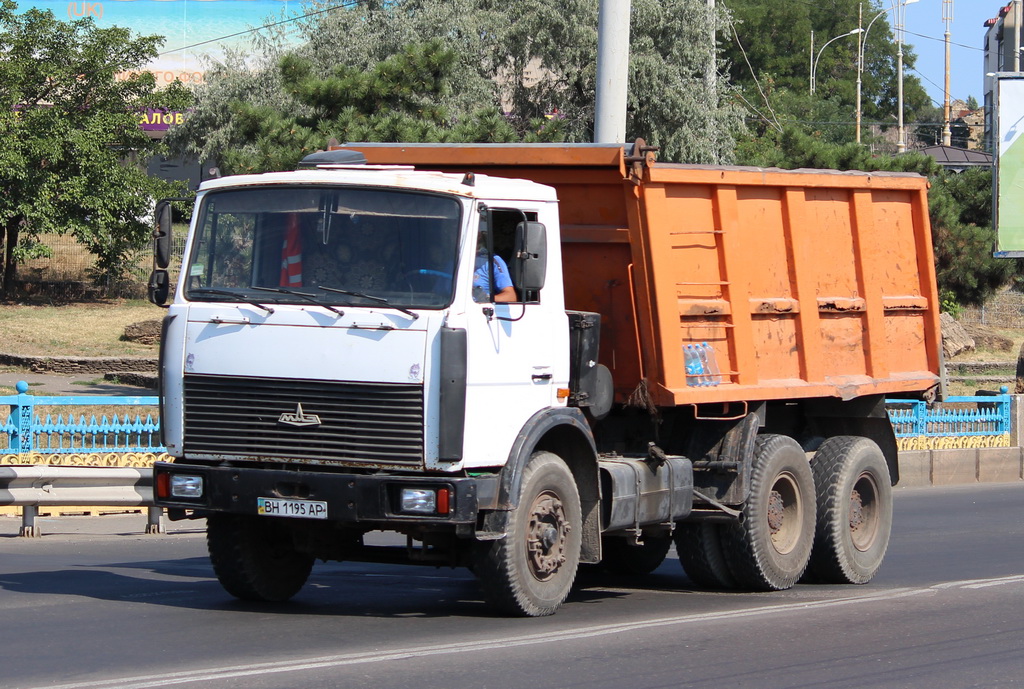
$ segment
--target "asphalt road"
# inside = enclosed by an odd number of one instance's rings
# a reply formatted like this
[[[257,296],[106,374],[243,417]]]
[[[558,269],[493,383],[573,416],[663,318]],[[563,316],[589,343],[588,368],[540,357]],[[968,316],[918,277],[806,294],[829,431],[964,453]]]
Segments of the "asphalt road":
[[[652,575],[635,581],[585,571],[577,589],[557,615],[536,620],[491,617],[469,572],[361,564],[317,564],[307,587],[288,605],[250,605],[231,600],[212,577],[202,532],[193,523],[175,523],[167,536],[142,536],[146,517],[41,520],[43,539],[17,539],[17,519],[0,522],[0,687],[69,689],[358,687],[432,689],[550,687],[727,687],[731,688],[886,687],[931,689],[1024,686],[1024,483],[901,490],[896,491],[896,524],[886,564],[873,583],[861,587],[799,585],[790,591],[767,594],[707,592],[690,586],[673,555]]]

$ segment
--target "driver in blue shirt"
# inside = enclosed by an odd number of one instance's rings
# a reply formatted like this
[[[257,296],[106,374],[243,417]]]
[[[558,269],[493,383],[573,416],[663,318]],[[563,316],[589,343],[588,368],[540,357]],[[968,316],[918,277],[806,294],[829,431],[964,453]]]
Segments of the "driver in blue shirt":
[[[500,256],[496,255],[493,258],[493,271],[495,283],[494,302],[515,302],[517,297],[507,265]],[[476,256],[473,283],[474,300],[478,302],[487,302],[489,298],[489,291],[490,277],[486,259],[486,250],[478,251]]]

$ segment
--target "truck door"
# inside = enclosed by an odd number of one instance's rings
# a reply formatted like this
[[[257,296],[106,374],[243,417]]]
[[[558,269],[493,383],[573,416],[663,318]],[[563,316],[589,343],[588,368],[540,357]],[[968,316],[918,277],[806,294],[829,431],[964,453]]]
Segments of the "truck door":
[[[543,290],[526,293],[513,283],[514,296],[508,291],[516,225],[524,220],[537,218],[518,210],[492,209],[481,216],[474,267],[473,298],[467,310],[468,351],[465,456],[467,466],[503,465],[520,430],[535,412],[557,404],[556,388],[559,381],[559,356],[568,348],[566,316],[558,298],[545,305]],[[495,290],[488,287],[493,276]],[[561,285],[550,285],[547,290],[557,289]]]

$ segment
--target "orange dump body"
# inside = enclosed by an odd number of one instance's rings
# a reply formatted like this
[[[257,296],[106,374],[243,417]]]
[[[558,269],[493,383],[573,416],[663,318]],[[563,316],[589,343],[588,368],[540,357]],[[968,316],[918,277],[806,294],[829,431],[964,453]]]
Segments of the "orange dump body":
[[[345,145],[363,152],[369,163],[412,164],[420,168],[528,179],[555,187],[559,196],[566,308],[601,313],[601,360],[612,372],[618,401],[625,401],[639,389],[659,406],[822,397],[852,398],[864,395],[920,392],[937,385],[940,360],[939,317],[925,177],[902,174],[691,166],[625,158],[622,146],[574,146],[400,145]],[[685,370],[683,346],[706,343],[713,349],[721,374],[716,385],[703,385]]]

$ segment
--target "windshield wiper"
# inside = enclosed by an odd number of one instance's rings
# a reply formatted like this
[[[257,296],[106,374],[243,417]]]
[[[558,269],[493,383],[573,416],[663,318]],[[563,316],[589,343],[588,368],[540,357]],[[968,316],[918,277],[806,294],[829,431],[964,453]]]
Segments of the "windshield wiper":
[[[251,289],[290,295],[298,297],[328,310],[335,313],[339,316],[345,316],[343,311],[323,302],[315,297],[316,295],[291,289],[276,287],[269,287],[253,286]]]
[[[187,292],[189,296],[196,294],[223,295],[233,297],[265,311],[269,314],[274,314],[274,309],[248,297],[243,293],[233,290],[215,288],[202,287],[191,289]]]
[[[370,295],[364,293],[326,286],[318,285],[317,289],[328,292],[337,293],[358,298],[366,299],[375,302],[383,304],[404,314],[409,316],[414,320],[418,319],[419,315],[412,311],[403,307],[397,306],[392,306],[387,299]]]

